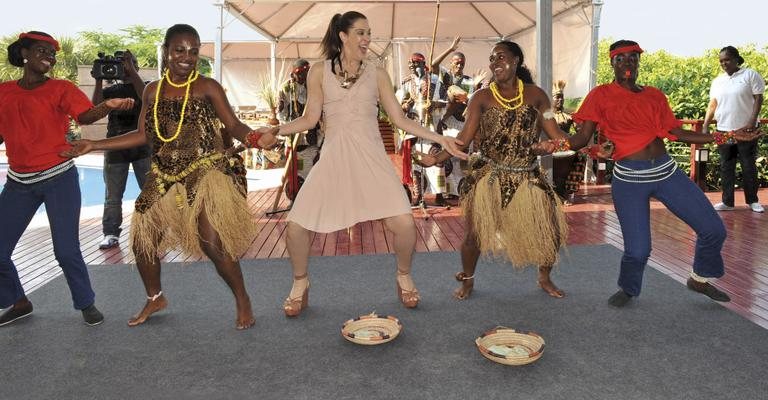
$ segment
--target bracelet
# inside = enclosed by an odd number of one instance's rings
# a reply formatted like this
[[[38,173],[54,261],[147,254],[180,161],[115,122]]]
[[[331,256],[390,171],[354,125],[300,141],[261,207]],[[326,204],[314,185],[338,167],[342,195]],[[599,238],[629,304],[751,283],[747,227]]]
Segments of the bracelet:
[[[255,148],[260,149],[263,147],[259,146],[258,142],[263,135],[263,134],[254,130],[251,130],[246,136],[246,146],[249,148]]]
[[[712,134],[714,141],[717,145],[732,144],[736,143],[734,131],[722,132],[717,131]]]
[[[554,152],[561,152],[570,150],[571,148],[570,142],[566,139],[558,139],[554,140],[550,140],[550,142],[554,143],[556,147],[555,146]]]

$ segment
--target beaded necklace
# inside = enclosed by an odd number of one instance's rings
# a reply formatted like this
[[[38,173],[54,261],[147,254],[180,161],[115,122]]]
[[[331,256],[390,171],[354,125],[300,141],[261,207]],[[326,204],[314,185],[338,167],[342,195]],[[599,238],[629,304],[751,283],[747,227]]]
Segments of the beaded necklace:
[[[361,76],[365,66],[365,62],[364,64],[361,60],[357,73],[353,74],[345,70],[340,58],[339,56],[338,62],[343,80],[341,81],[340,86],[345,89],[350,88],[358,79]]]
[[[517,79],[518,95],[511,99],[508,99],[502,96],[495,81],[490,84],[490,89],[495,100],[504,108],[508,110],[513,110],[519,108],[523,104],[523,100],[524,84],[520,78]]]
[[[163,78],[158,82],[153,110],[153,114],[155,127],[156,136],[162,141],[166,143],[173,141],[179,136],[184,119],[185,110],[188,102],[191,84],[199,77],[199,72],[196,70],[189,74],[186,82],[182,84],[176,84],[170,79],[168,70],[166,70]],[[170,85],[177,88],[186,87],[184,99],[182,105],[180,119],[175,133],[172,137],[168,138],[163,137],[159,129],[159,123],[157,115],[158,114],[157,110],[160,97],[162,82],[165,80]]]

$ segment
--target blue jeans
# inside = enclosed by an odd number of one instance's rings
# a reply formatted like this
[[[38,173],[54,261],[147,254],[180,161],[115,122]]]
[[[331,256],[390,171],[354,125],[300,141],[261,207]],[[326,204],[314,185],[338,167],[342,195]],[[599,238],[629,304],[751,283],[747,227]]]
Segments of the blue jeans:
[[[102,222],[104,235],[109,235],[120,236],[122,220],[122,201],[126,186],[129,170],[129,166],[132,164],[137,182],[140,190],[143,186],[150,168],[150,159],[149,157],[136,160],[130,163],[108,163],[105,158],[103,174],[103,178],[105,183],[105,201]]]
[[[676,170],[672,175],[658,182],[627,182],[617,179],[612,179],[612,194],[615,208],[622,231],[624,247],[618,284],[628,295],[635,296],[640,294],[644,270],[651,251],[650,208],[650,197],[655,198],[665,205],[671,212],[691,227],[697,235],[693,265],[693,270],[698,276],[716,278],[724,275],[724,267],[721,250],[726,237],[726,229],[721,219],[701,190],[681,170]],[[635,170],[643,170],[657,167],[670,160],[667,154],[655,160],[623,160],[617,162],[620,166]]]
[[[77,169],[73,167],[59,175],[44,181],[28,185],[21,184],[8,179],[0,196],[0,220],[2,224],[0,231],[0,308],[7,308],[25,296],[16,267],[11,258],[15,247],[40,205],[45,204],[51,231],[55,257],[63,271],[71,292],[74,308],[82,310],[93,304],[95,296],[91,286],[89,275],[80,250],[79,233],[79,222],[81,198]]]
[[[742,171],[742,184],[746,203],[749,204],[758,202],[758,176],[756,164],[758,140],[746,142],[738,142],[735,144],[727,144],[718,146],[718,151],[721,158],[720,170],[721,174],[722,194],[722,202],[729,206],[734,206],[734,192],[736,176],[736,166],[737,160],[741,163]]]

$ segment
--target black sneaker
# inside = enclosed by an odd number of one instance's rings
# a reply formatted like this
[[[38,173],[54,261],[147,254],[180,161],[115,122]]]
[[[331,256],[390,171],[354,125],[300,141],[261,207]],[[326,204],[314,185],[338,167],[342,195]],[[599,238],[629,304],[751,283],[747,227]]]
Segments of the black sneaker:
[[[625,291],[621,289],[609,298],[608,302],[611,306],[618,307],[618,308],[623,307],[628,304],[633,297],[625,292]]]
[[[33,308],[32,303],[28,303],[28,306],[16,307],[12,307],[8,309],[0,315],[0,326],[7,325],[15,321],[23,318],[28,316],[32,314]]]
[[[87,325],[92,326],[99,325],[104,321],[104,317],[102,313],[96,308],[94,304],[93,304],[88,307],[82,310],[83,319]]]
[[[691,290],[703,294],[707,296],[713,300],[720,302],[730,302],[730,297],[724,292],[718,289],[714,286],[707,282],[699,282],[693,279],[694,278],[689,278],[686,283],[686,286]]]

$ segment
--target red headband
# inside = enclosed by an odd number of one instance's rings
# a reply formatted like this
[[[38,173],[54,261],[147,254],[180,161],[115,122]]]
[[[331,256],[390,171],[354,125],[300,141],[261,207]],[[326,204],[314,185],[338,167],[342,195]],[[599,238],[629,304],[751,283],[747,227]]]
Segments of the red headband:
[[[54,46],[55,50],[59,52],[60,48],[59,43],[53,38],[48,36],[30,33],[22,33],[19,35],[19,39],[26,38],[39,41],[43,41],[49,43]]]
[[[411,62],[424,62],[426,61],[423,55],[417,54],[413,55],[412,55],[410,59]]]
[[[293,73],[296,74],[302,73],[301,72],[309,69],[310,67],[309,63],[304,65],[300,66],[293,69]]]
[[[639,54],[643,53],[643,51],[640,47],[639,45],[635,44],[631,45],[628,45],[616,48],[616,49],[610,51],[610,57],[611,59],[615,56],[619,54],[630,52],[636,52]]]

